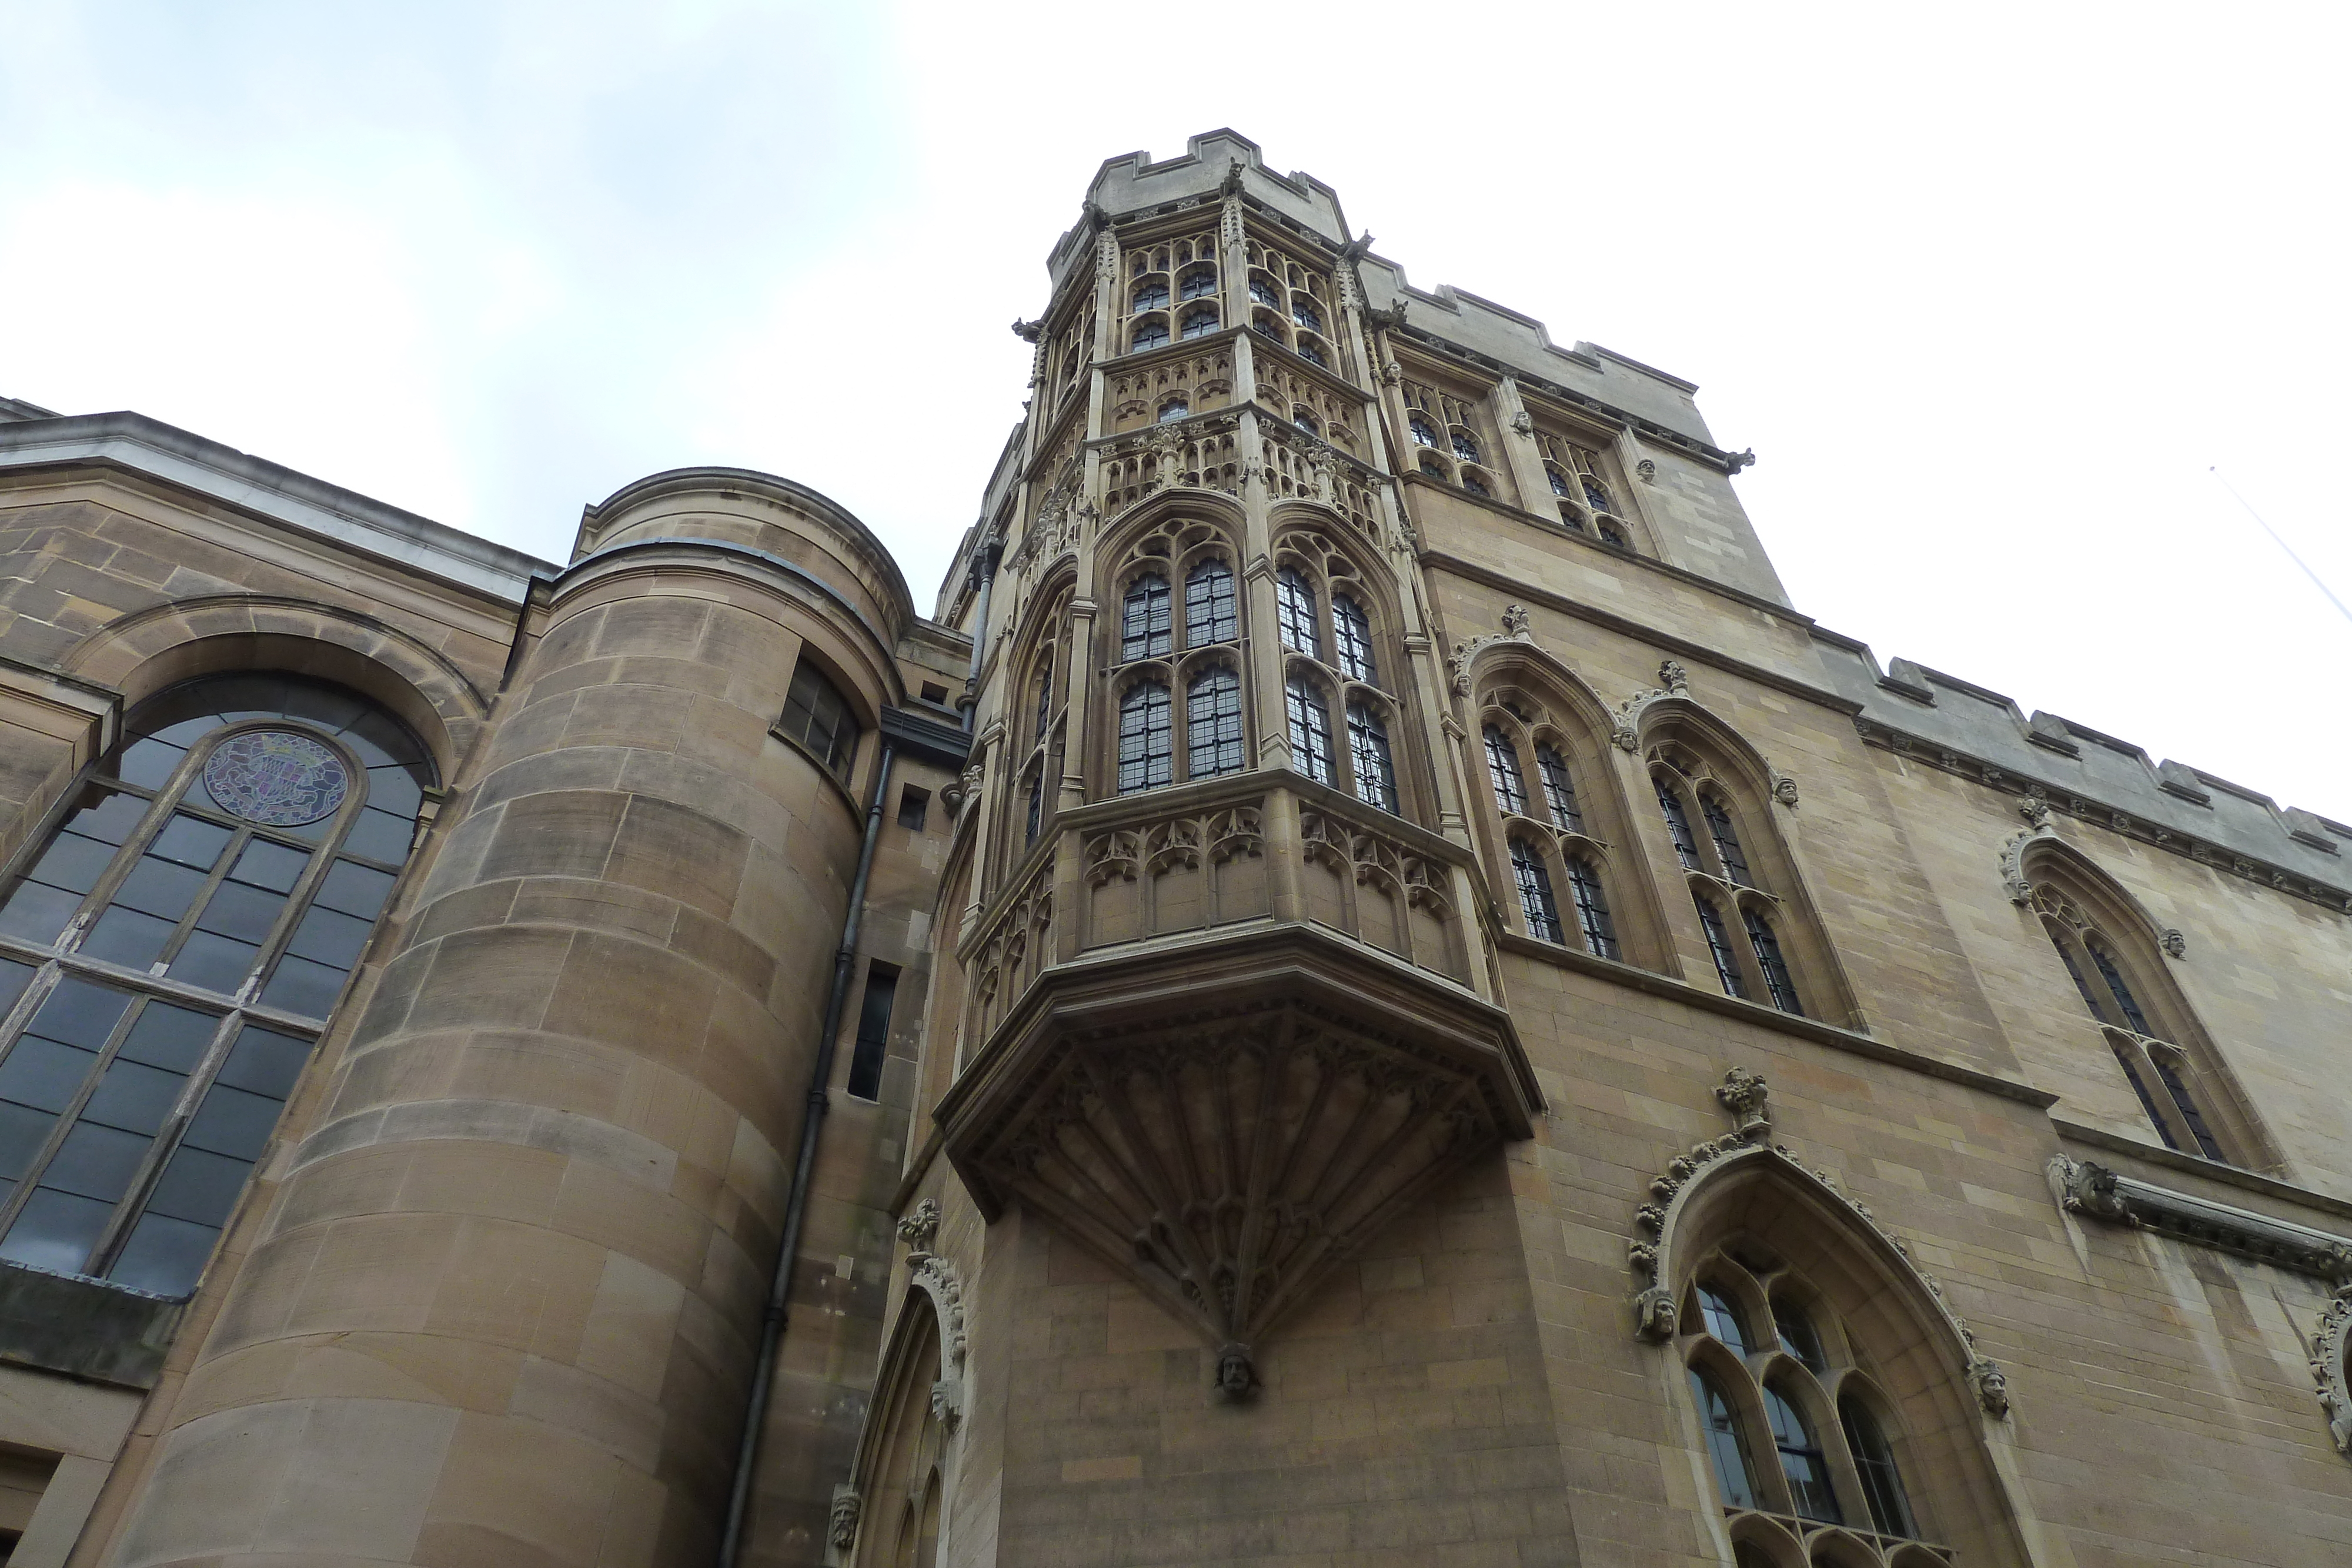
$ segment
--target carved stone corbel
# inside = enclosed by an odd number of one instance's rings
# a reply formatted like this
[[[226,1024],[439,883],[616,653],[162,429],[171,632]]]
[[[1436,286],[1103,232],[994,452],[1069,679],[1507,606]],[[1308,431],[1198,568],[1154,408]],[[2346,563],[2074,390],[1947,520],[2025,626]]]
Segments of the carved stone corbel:
[[[1793,810],[1798,806],[1800,797],[1797,784],[1791,777],[1776,769],[1770,769],[1771,791],[1772,798],[1780,804]]]
[[[1715,1099],[1734,1117],[1736,1135],[1751,1143],[1769,1139],[1771,1126],[1768,1101],[1769,1088],[1765,1077],[1736,1065],[1727,1071],[1723,1081],[1714,1091]]]
[[[2187,945],[2184,934],[2177,928],[2166,927],[2160,932],[2159,942],[2164,952],[2172,958],[2179,959],[2185,957]]]
[[[828,1540],[835,1550],[846,1552],[855,1546],[862,1512],[862,1496],[855,1490],[844,1490],[835,1497],[829,1514]]]

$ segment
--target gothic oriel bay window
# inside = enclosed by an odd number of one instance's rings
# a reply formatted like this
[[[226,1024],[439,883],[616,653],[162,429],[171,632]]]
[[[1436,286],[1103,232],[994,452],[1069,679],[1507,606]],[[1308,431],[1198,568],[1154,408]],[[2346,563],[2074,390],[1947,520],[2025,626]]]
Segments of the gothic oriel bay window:
[[[1503,495],[1497,469],[1489,459],[1491,443],[1482,432],[1485,418],[1480,407],[1482,397],[1466,391],[1450,391],[1409,378],[1403,382],[1408,432],[1421,453],[1417,465],[1423,474],[1483,497]]]
[[[2258,1168],[2271,1163],[2268,1140],[2168,972],[2158,936],[2122,889],[2080,857],[2050,844],[2034,845],[2026,874],[2032,879],[2031,907],[2054,949],[2074,992],[2096,1026],[2147,1124],[2168,1147],[2211,1160]]]
[[[1334,319],[1332,282],[1328,266],[1309,262],[1255,238],[1245,244],[1252,327],[1260,336],[1288,348],[1313,365],[1330,369],[1336,362],[1329,324]]]
[[[52,1271],[96,1276],[168,1296],[192,1290],[391,894],[436,775],[423,746],[401,725],[355,693],[299,677],[239,674],[193,682],[152,699],[133,715],[121,743],[80,782],[47,838],[24,857],[0,902],[0,1257]]]
[[[1018,782],[1010,809],[1016,812],[1018,826],[1007,849],[1015,860],[1041,835],[1057,806],[1066,729],[1067,675],[1065,649],[1071,590],[1066,585],[1053,593],[1023,640],[1024,652],[1014,667],[1022,672],[1014,687],[1016,706],[1007,719],[1006,754]]]
[[[1212,233],[1141,244],[1129,250],[1125,258],[1127,278],[1122,305],[1126,320],[1123,334],[1125,351],[1137,352],[1164,346],[1178,333],[1190,340],[1217,330],[1215,235]]]
[[[1276,619],[1286,664],[1286,717],[1292,741],[1294,768],[1319,781],[1338,785],[1381,810],[1398,813],[1403,806],[1390,737],[1398,700],[1381,686],[1377,599],[1349,556],[1318,530],[1300,529],[1285,536],[1277,549],[1286,558],[1275,576]],[[1345,748],[1334,748],[1330,733],[1335,714],[1346,727]]]
[[[1196,517],[1180,517],[1153,526],[1123,552],[1121,573],[1112,580],[1119,603],[1118,661],[1109,771],[1112,789],[1125,793],[1237,771],[1244,765],[1246,720],[1238,643],[1243,625],[1231,538],[1219,526]],[[1176,583],[1183,585],[1181,615],[1173,599]]]
[[[1591,779],[1606,779],[1605,751],[1576,706],[1543,693],[1531,671],[1513,677],[1524,685],[1495,685],[1481,697],[1480,738],[1496,830],[1507,846],[1527,934],[1614,960],[1623,957],[1611,894],[1612,841],[1618,839],[1613,795],[1605,786],[1593,792],[1591,812],[1577,780],[1580,769]],[[1564,888],[1573,910],[1573,922],[1538,918],[1526,892],[1538,874],[1545,891],[1544,905],[1553,907],[1551,890]],[[1529,786],[1528,759],[1533,758],[1535,788]]]

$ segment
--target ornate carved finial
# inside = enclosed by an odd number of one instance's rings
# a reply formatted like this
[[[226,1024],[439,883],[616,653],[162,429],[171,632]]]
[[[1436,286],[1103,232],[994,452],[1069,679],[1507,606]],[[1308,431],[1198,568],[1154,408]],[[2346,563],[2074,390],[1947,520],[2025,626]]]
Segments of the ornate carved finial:
[[[1636,473],[1642,483],[1654,485],[1656,477],[1656,465],[1654,460],[1646,457],[1638,461],[1636,465]]]
[[[1227,1403],[1238,1404],[1247,1401],[1260,1386],[1250,1347],[1236,1341],[1223,1346],[1217,1354],[1215,1390],[1218,1398]]]
[[[1514,433],[1525,436],[1533,434],[1533,423],[1530,415],[1524,409],[1513,413],[1510,421],[1510,427]]]
[[[2161,931],[2159,940],[2164,952],[2172,958],[2179,959],[2185,957],[2187,945],[2185,936],[2179,928],[2166,927]]]
[[[1793,779],[1773,768],[1770,773],[1772,796],[1776,801],[1792,810],[1796,808],[1799,802],[1798,786]]]
[[[931,1197],[925,1197],[908,1213],[897,1223],[897,1235],[919,1253],[927,1252],[938,1231],[941,1217],[940,1206]]]
[[[1523,605],[1515,602],[1507,606],[1501,619],[1507,637],[1519,640],[1531,640],[1529,613]]]
[[[1025,342],[1034,344],[1039,341],[1045,323],[1044,317],[1034,320],[1025,321],[1016,318],[1012,326],[1013,333]]]
[[[1688,682],[1686,669],[1678,663],[1671,659],[1663,661],[1659,667],[1659,678],[1665,692],[1675,696],[1687,695]]]
[[[2007,1416],[2011,1407],[2004,1372],[1996,1361],[1979,1356],[1970,1363],[1968,1375],[1981,1406],[1987,1414],[1998,1419]]]
[[[1769,1087],[1765,1077],[1737,1065],[1727,1071],[1722,1082],[1713,1091],[1717,1100],[1734,1117],[1736,1134],[1752,1143],[1768,1140],[1771,1130],[1768,1098]]]
[[[1752,447],[1743,452],[1727,457],[1726,469],[1727,476],[1736,476],[1744,469],[1754,465],[1758,459]]]
[[[835,1549],[846,1552],[855,1546],[862,1511],[862,1496],[854,1490],[845,1490],[835,1497],[830,1511],[829,1525],[829,1540]]]
[[[2050,828],[2051,813],[2048,801],[2036,790],[2019,801],[2017,808],[2020,816],[2036,831]]]

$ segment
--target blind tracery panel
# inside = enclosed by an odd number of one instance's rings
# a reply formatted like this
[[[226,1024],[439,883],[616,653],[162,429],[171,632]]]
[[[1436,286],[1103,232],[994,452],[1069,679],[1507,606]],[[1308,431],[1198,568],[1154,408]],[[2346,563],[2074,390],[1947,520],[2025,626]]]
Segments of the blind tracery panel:
[[[46,841],[18,867],[0,903],[0,1258],[174,1296],[192,1289],[392,891],[435,774],[422,746],[404,727],[354,693],[296,676],[215,676],[164,693],[136,714],[121,746],[89,773]]]

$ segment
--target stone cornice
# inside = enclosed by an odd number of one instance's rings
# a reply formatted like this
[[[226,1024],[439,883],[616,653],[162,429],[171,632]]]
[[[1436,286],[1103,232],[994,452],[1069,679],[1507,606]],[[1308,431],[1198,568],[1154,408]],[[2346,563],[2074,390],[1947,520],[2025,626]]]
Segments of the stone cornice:
[[[2348,1221],[2352,1221],[2352,1202],[2291,1183],[2273,1176],[2200,1158],[2054,1114],[2053,1124],[2064,1142],[2126,1157]]]
[[[2064,1209],[2073,1213],[2236,1254],[2328,1282],[2331,1288],[2352,1282],[2352,1246],[2339,1236],[2127,1176],[2091,1161],[2077,1162],[2062,1154],[2053,1156],[2052,1175]]]
[[[1871,1035],[1794,1015],[1634,967],[1507,931],[1496,933],[1497,944],[1507,952],[1612,981],[1645,994],[1680,1002],[1698,1009],[1737,1019],[1768,1030],[1801,1039],[2044,1110],[2057,1103],[2059,1096],[2026,1083],[1892,1043]]]

